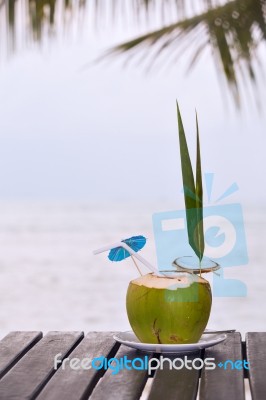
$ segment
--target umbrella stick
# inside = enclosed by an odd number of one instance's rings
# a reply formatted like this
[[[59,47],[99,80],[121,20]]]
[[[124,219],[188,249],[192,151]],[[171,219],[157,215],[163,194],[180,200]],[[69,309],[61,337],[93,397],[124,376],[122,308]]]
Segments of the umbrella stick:
[[[130,256],[132,260],[135,265],[135,266],[142,277],[142,275],[143,275],[136,262],[133,256],[132,255]]]

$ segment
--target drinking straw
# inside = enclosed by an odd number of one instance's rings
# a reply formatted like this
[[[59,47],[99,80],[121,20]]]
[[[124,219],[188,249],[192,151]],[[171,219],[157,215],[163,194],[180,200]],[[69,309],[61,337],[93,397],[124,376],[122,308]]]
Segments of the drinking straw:
[[[128,246],[126,243],[122,242],[117,242],[112,244],[104,246],[98,249],[93,251],[93,254],[96,255],[106,251],[112,250],[114,248],[118,247],[122,247],[130,253],[130,255],[135,257],[151,271],[154,273],[155,273],[160,276],[161,275],[158,270],[143,257]]]

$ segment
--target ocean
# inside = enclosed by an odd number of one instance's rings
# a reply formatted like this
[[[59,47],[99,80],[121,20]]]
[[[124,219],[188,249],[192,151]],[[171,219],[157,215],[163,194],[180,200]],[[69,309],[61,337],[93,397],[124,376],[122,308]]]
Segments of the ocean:
[[[141,234],[149,238],[141,254],[155,265],[156,259],[151,216],[154,211],[167,209],[165,205],[151,204],[138,205],[126,203],[106,204],[43,202],[27,203],[1,202],[0,210],[0,337],[12,330],[77,330],[91,331],[104,330],[120,331],[130,329],[125,308],[125,300],[128,283],[139,275],[130,259],[117,263],[109,262],[106,252],[96,256],[91,252],[104,245],[135,235]],[[208,327],[216,329],[236,329],[244,336],[246,331],[266,331],[266,319],[264,269],[266,265],[266,256],[264,252],[264,242],[266,231],[266,214],[263,208],[245,207],[244,213],[249,261],[247,265],[225,269],[225,278],[241,279],[247,286],[247,297],[213,297],[212,311]],[[208,274],[207,278],[212,282],[212,274]]]

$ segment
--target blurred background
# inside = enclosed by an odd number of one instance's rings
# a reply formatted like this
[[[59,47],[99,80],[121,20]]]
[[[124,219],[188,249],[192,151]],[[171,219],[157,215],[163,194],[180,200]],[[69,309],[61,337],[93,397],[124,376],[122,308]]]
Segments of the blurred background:
[[[209,204],[213,204],[234,181],[240,189],[226,201],[241,204],[243,209],[249,257],[249,264],[225,270],[225,277],[240,279],[247,285],[247,297],[214,298],[209,327],[225,329],[234,328],[242,332],[265,330],[266,312],[263,306],[265,299],[264,270],[266,263],[264,240],[266,231],[265,152],[265,74],[266,2],[261,0],[206,1],[170,0],[79,0],[0,0],[0,305],[0,336],[11,330],[130,330],[125,308],[125,298],[128,282],[138,275],[131,262],[109,263],[106,254],[93,256],[91,251],[103,245],[138,234],[146,235],[148,242],[141,254],[156,265],[152,218],[153,212],[184,209],[175,102],[178,98],[193,158],[195,151],[195,107],[198,111],[201,140],[203,171],[216,174]]]

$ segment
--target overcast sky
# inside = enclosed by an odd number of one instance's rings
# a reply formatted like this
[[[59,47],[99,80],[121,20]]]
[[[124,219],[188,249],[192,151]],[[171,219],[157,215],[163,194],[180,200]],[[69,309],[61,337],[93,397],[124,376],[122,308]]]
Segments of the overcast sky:
[[[76,200],[80,201],[162,199],[171,201],[180,196],[181,182],[175,100],[179,101],[190,146],[193,156],[195,148],[195,106],[198,111],[201,140],[203,171],[215,173],[214,197],[218,197],[234,182],[238,183],[240,190],[235,199],[244,203],[263,204],[266,199],[265,183],[266,111],[260,113],[254,107],[246,108],[241,113],[237,112],[223,85],[219,85],[211,55],[208,51],[190,75],[185,73],[188,60],[185,56],[177,66],[159,73],[145,74],[139,65],[123,68],[123,62],[111,61],[83,69],[85,64],[101,54],[104,49],[138,33],[138,28],[121,29],[113,27],[96,34],[89,28],[84,29],[82,35],[54,41],[41,50],[33,46],[18,53],[0,65],[0,194],[1,200]],[[260,81],[262,100],[265,96],[265,81]],[[262,48],[261,55],[265,60],[265,52]]]

